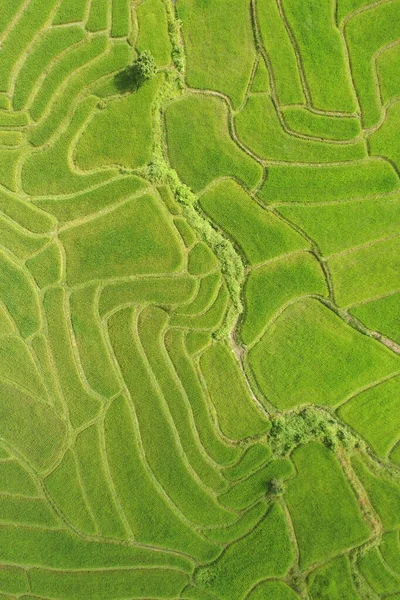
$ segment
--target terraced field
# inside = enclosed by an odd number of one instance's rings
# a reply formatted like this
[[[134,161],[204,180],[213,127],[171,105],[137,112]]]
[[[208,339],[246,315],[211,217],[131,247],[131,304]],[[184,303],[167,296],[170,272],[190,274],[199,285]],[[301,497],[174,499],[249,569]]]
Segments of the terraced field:
[[[0,600],[400,600],[400,0],[17,0],[0,1]],[[154,58],[158,72],[144,84],[132,76],[144,51]]]

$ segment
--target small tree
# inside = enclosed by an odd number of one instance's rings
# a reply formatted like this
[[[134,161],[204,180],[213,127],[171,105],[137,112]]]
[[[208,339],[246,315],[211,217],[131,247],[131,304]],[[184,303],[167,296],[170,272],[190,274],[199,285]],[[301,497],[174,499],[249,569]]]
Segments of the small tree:
[[[284,494],[285,492],[285,486],[282,480],[277,478],[274,478],[270,480],[268,487],[268,493],[273,496],[279,496]]]
[[[157,67],[154,59],[150,51],[144,50],[133,63],[115,76],[115,82],[117,87],[121,92],[134,91],[138,89],[147,81],[153,78],[157,72]]]
[[[157,67],[154,59],[152,55],[149,50],[145,50],[141,52],[136,60],[132,65],[133,73],[137,78],[137,81],[139,85],[143,84],[144,82],[152,79],[156,75],[157,71]]]

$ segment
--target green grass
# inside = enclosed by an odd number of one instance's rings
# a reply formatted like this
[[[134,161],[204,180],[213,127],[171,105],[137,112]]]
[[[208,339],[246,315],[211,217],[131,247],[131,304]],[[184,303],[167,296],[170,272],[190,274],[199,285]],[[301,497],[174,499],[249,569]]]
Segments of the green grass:
[[[224,475],[227,479],[232,481],[239,480],[253,472],[266,462],[271,456],[271,451],[268,445],[264,445],[263,443],[257,443],[249,447],[249,448],[241,458],[235,465],[229,466],[224,469]]]
[[[14,321],[20,333],[24,338],[28,337],[38,330],[41,324],[41,320],[39,304],[33,285],[33,283],[26,270],[20,268],[4,253],[0,251],[0,296],[10,315]]]
[[[343,43],[334,21],[335,2],[332,0],[316,4],[311,0],[283,0],[282,5],[295,38],[305,75],[306,83],[310,94],[312,106],[319,109],[334,111],[355,112],[357,106]]]
[[[358,249],[356,248],[345,254],[334,256],[328,260],[328,264],[332,275],[336,301],[340,307],[374,298],[398,290],[400,286],[399,273],[399,260],[400,238],[394,237]]]
[[[55,243],[51,243],[33,257],[26,261],[26,265],[33,277],[37,285],[41,288],[45,287],[49,285],[59,283],[61,276],[61,259],[59,246]]]
[[[41,494],[37,483],[28,472],[20,463],[14,460],[8,460],[5,462],[0,462],[0,493],[8,494],[11,496],[17,496],[22,497],[26,496],[31,498],[40,496]]]
[[[111,15],[110,11],[111,5],[112,0],[96,0],[91,2],[89,15],[86,24],[86,28],[89,32],[93,32],[104,31],[109,27]]]
[[[108,165],[117,165],[133,169],[149,162],[151,157],[151,106],[160,86],[161,80],[157,78],[143,86],[136,92],[110,102],[105,109],[96,112],[80,138],[75,150],[74,157],[77,166],[84,171],[99,168]]]
[[[133,176],[117,178],[100,185],[94,189],[86,190],[79,193],[64,197],[64,195],[41,199],[34,200],[34,204],[57,218],[58,222],[62,224],[82,218],[98,212],[141,192],[147,187],[147,183],[139,177]]]
[[[251,187],[257,184],[261,178],[262,172],[260,165],[237,146],[229,136],[228,119],[228,110],[223,101],[217,98],[194,94],[190,94],[168,105],[165,114],[169,156],[171,164],[177,171],[181,179],[195,191],[199,191],[208,185],[213,179],[224,176],[232,176],[241,179],[247,186]]]
[[[269,167],[269,176],[260,191],[260,198],[268,204],[279,202],[303,202],[307,203],[351,199],[383,194],[395,190],[400,186],[396,172],[388,162],[376,159],[372,159],[360,164],[348,164],[331,166],[316,166],[282,165]]]
[[[256,528],[246,536],[231,545],[212,565],[203,567],[198,570],[195,577],[196,584],[220,598],[231,600],[239,600],[256,583],[263,578],[284,576],[290,567],[293,558],[288,529],[282,509],[279,505],[274,505]]]
[[[399,314],[399,304],[400,298],[398,292],[384,297],[355,307],[351,310],[352,314],[362,321],[370,329],[378,331],[398,343],[400,343]]]
[[[147,303],[160,304],[164,306],[176,305],[188,302],[193,299],[196,289],[196,281],[192,278],[184,277],[173,277],[139,278],[135,280],[106,285],[102,290],[99,301],[99,311],[101,316],[111,311],[121,305],[137,303]]]
[[[22,260],[26,260],[28,257],[37,252],[51,239],[47,237],[34,237],[24,230],[3,217],[0,220],[0,237],[2,241],[2,245],[12,252],[16,257]]]
[[[141,312],[141,321],[146,327],[146,335],[141,335],[141,343],[150,367],[157,380],[160,390],[167,404],[183,450],[190,465],[205,485],[213,489],[220,489],[224,487],[224,482],[215,464],[210,460],[200,442],[189,402],[181,388],[177,377],[171,367],[164,340],[168,321],[168,314],[161,309],[151,307]]]
[[[229,294],[227,290],[226,285],[222,284],[219,289],[218,294],[210,308],[201,315],[188,315],[174,314],[171,319],[171,325],[179,327],[184,327],[196,330],[216,330],[221,326],[227,311],[229,302]]]
[[[398,439],[399,423],[399,398],[400,382],[398,378],[393,378],[356,395],[340,408],[339,416],[362,436],[379,456],[385,457]]]
[[[287,584],[282,581],[265,581],[260,584],[252,591],[248,597],[249,600],[263,600],[266,598],[272,598],[275,600],[295,600],[299,598],[299,597]]]
[[[105,423],[105,443],[111,477],[122,508],[129,524],[133,531],[136,539],[142,543],[180,552],[204,561],[211,560],[218,554],[218,547],[206,541],[190,527],[174,509],[165,496],[155,483],[143,461],[138,443],[137,431],[134,426],[131,408],[126,400],[122,398],[115,399],[107,413]],[[132,494],[132,486],[140,486],[141,494]]]
[[[245,287],[245,311],[240,331],[241,338],[246,345],[251,344],[261,335],[271,318],[288,303],[300,297],[315,294],[326,296],[327,288],[323,272],[316,259],[309,252],[299,252],[275,260],[250,272]]]
[[[111,397],[120,392],[120,387],[110,353],[105,343],[98,313],[96,299],[97,289],[95,285],[75,291],[70,297],[69,304],[72,328],[84,374],[91,388],[104,397]]]
[[[315,206],[309,204],[302,206],[290,205],[278,207],[279,212],[293,223],[302,228],[318,245],[323,255],[327,255],[351,249],[352,247],[367,243],[400,232],[400,197],[396,195],[391,196],[387,195],[371,199],[366,198],[331,204],[319,204]]]
[[[299,546],[301,568],[307,567],[317,562],[334,556],[348,547],[359,544],[367,539],[369,535],[369,529],[364,521],[355,496],[343,474],[338,461],[332,452],[320,444],[316,443],[310,443],[296,450],[293,454],[293,460],[298,473],[296,478],[288,482],[286,497],[288,507],[292,517],[295,531]]]
[[[291,306],[274,322],[270,326],[259,342],[249,351],[248,358],[249,364],[266,398],[281,410],[305,404],[313,403],[329,406],[334,406],[354,391],[396,372],[399,364],[396,356],[373,339],[364,336],[346,324],[336,315],[316,300],[300,300]]]
[[[257,5],[257,14],[262,42],[271,63],[276,92],[278,99],[281,104],[292,104],[304,102],[305,98],[301,82],[296,55],[286,28],[284,23],[281,18],[279,9],[277,3],[273,0],[258,0]]]
[[[288,128],[298,133],[313,137],[335,140],[350,140],[361,134],[361,127],[359,119],[355,117],[336,117],[319,114],[302,107],[289,107],[283,110],[283,114],[284,120]]]
[[[15,26],[11,30],[5,41],[2,45],[2,52],[0,58],[0,90],[6,92],[8,91],[11,81],[12,71],[17,61],[24,51],[26,47],[34,38],[37,33],[44,25],[52,10],[57,4],[56,0],[50,0],[44,3],[40,0],[33,0],[26,8]]]
[[[390,160],[395,166],[398,172],[400,168],[400,145],[396,135],[397,125],[400,113],[400,105],[397,103],[388,108],[385,121],[381,127],[373,134],[369,137],[369,143],[372,155],[383,156]]]
[[[131,16],[129,0],[112,0],[112,16],[111,37],[126,37],[129,35],[131,27]]]
[[[59,7],[55,16],[53,20],[53,24],[61,24],[72,23],[76,22],[83,21],[85,14],[86,6],[87,2],[80,0],[64,0]]]
[[[400,574],[400,550],[399,535],[398,531],[395,531],[384,534],[380,548],[383,558],[389,567],[395,573]]]
[[[77,438],[76,447],[76,459],[86,498],[99,532],[104,537],[108,537],[114,539],[126,539],[129,535],[127,531],[122,518],[118,511],[117,505],[112,493],[111,482],[108,478],[105,468],[102,453],[102,430],[97,426],[93,426],[81,432]]]
[[[187,77],[188,85],[195,88],[210,89],[221,92],[229,97],[234,107],[238,108],[242,101],[249,82],[255,57],[250,12],[250,0],[220,0],[216,3],[212,0],[178,0],[177,5],[178,15],[182,22],[182,30],[184,35],[187,64]]]
[[[291,461],[285,458],[270,461],[248,477],[241,480],[220,496],[221,502],[229,508],[236,510],[241,510],[246,509],[254,503],[265,497],[269,491],[270,482],[274,479],[285,480],[296,475]]]
[[[65,440],[66,429],[65,424],[51,407],[47,404],[38,400],[28,393],[7,382],[0,382],[1,396],[3,400],[0,412],[1,419],[0,436],[17,451],[29,465],[37,471],[44,470],[52,465],[59,455]],[[30,426],[33,422],[35,424],[34,428]]]
[[[196,424],[199,436],[206,450],[213,459],[221,464],[226,464],[232,462],[240,456],[241,452],[238,447],[225,444],[218,435],[212,421],[204,390],[198,378],[196,370],[185,349],[184,342],[183,332],[178,330],[170,331],[166,337],[166,347],[174,367],[184,389],[193,411],[196,416]]]
[[[52,61],[61,54],[68,48],[72,47],[84,39],[85,35],[83,28],[75,25],[68,27],[51,30],[46,33],[40,38],[32,52],[24,63],[16,81],[13,97],[13,106],[15,110],[22,110],[26,105],[31,95],[35,93],[35,88],[41,75],[50,67]]]
[[[178,237],[170,223],[164,207],[152,195],[146,194],[136,199],[132,199],[108,213],[95,219],[65,230],[59,236],[66,250],[67,262],[67,280],[72,285],[96,279],[114,278],[140,274],[166,274],[178,271],[182,265],[182,252]],[[112,228],[108,227],[111,221],[113,223]]]
[[[97,572],[56,572],[48,570],[36,569],[31,570],[31,585],[33,593],[48,594],[53,598],[61,600],[85,600],[89,594],[98,600],[108,600],[112,593],[115,600],[124,600],[128,593],[131,598],[144,599],[151,597],[170,599],[176,598],[178,594],[188,581],[187,575],[181,572],[167,569],[136,569],[132,569]]]
[[[44,482],[45,487],[51,498],[57,505],[61,511],[63,518],[67,520],[80,534],[93,535],[96,533],[96,525],[88,509],[80,480],[75,456],[71,451],[67,451],[62,461],[52,473],[46,477]],[[65,486],[67,486],[68,494],[65,494]]]
[[[0,12],[0,597],[6,600],[300,600],[400,600],[400,426],[398,406],[399,279],[400,147],[398,143],[400,0],[371,3],[367,0],[175,0],[9,0]],[[159,72],[136,88],[126,75],[139,52],[152,53]]]
[[[227,544],[233,542],[247,534],[250,530],[254,528],[266,514],[266,502],[260,501],[242,514],[236,522],[228,526],[224,526],[219,528],[207,529],[201,531],[206,538],[217,543]]]
[[[47,146],[44,150],[30,155],[23,165],[22,178],[24,191],[33,196],[45,196],[64,193],[69,194],[80,191],[88,187],[97,185],[109,179],[113,173],[102,171],[96,173],[80,175],[72,170],[69,158],[69,145],[82,127],[95,107],[97,100],[92,96],[81,102],[76,111],[68,129],[61,135],[53,145]],[[43,180],[41,174],[44,170],[49,176]]]
[[[395,0],[393,2],[375,7],[371,10],[364,11],[348,22],[344,30],[349,52],[352,75],[362,114],[363,126],[367,128],[378,124],[381,114],[381,104],[374,69],[374,54],[381,48],[398,39],[400,32],[400,23],[398,19],[399,2]]]
[[[390,480],[383,475],[379,476],[370,471],[367,466],[367,461],[362,461],[359,456],[355,456],[352,461],[352,465],[356,473],[367,493],[371,503],[379,517],[385,529],[388,530],[398,528],[400,523],[400,489],[398,477],[394,478]]]
[[[184,515],[193,522],[205,526],[231,522],[233,517],[215,501],[197,481],[183,456],[165,401],[159,386],[148,371],[146,360],[140,348],[145,344],[141,340],[152,334],[151,323],[147,325],[146,316],[139,315],[138,322],[132,311],[128,309],[117,314],[112,320],[111,341],[121,372],[131,397],[135,399],[136,413],[141,439],[150,468],[173,502]]]
[[[308,588],[312,600],[342,600],[344,597],[347,600],[361,600],[357,592],[352,578],[351,565],[347,556],[343,556],[334,560],[326,565],[316,569],[308,578]]]
[[[89,394],[81,379],[72,347],[71,332],[67,319],[66,312],[67,307],[65,293],[62,287],[49,289],[46,293],[44,299],[44,310],[46,315],[47,329],[47,336],[52,358],[52,365],[61,387],[63,398],[68,408],[69,418],[75,427],[88,422],[97,415],[100,408],[99,401],[93,395]]]
[[[14,334],[8,335],[3,334],[1,338],[0,355],[0,377],[12,382],[23,388],[25,392],[34,396],[39,399],[46,401],[48,400],[46,390],[41,375],[37,370],[33,357],[28,346],[24,343],[20,337]]]
[[[358,567],[362,575],[366,580],[371,588],[378,594],[391,594],[400,590],[400,578],[393,575],[386,566],[379,552],[376,548],[372,548],[366,554],[361,556],[358,562]]]
[[[55,95],[57,90],[64,91],[65,87],[68,83],[69,79],[74,77],[74,72],[106,51],[108,44],[106,36],[100,35],[84,41],[76,48],[72,48],[50,66],[48,74],[46,73],[42,84],[36,91],[30,110],[33,119],[37,122],[45,112],[47,107],[51,105],[55,100]]]
[[[390,100],[398,96],[400,91],[400,81],[398,68],[400,57],[400,51],[398,46],[394,45],[393,47],[389,47],[383,53],[378,55],[376,61],[376,65],[377,73],[380,84],[380,88],[382,97],[382,101],[386,104]]]
[[[255,404],[243,374],[233,353],[225,344],[219,343],[212,346],[201,355],[200,364],[210,396],[216,411],[221,430],[229,439],[237,440],[265,433],[268,429],[268,421]]]
[[[203,242],[199,242],[191,249],[188,255],[188,270],[190,274],[201,276],[215,270],[218,266],[218,262],[215,256],[207,245]]]
[[[221,284],[221,273],[211,273],[200,280],[198,292],[193,300],[189,303],[178,308],[176,314],[191,316],[203,314],[206,310],[210,309],[216,298]]]
[[[151,52],[158,66],[164,66],[169,64],[171,60],[171,54],[172,48],[169,40],[167,17],[163,0],[147,0],[138,6],[136,10],[139,28],[139,33],[137,43],[137,48],[139,52],[146,50]]]
[[[251,91],[254,92],[270,92],[270,78],[268,70],[265,61],[261,58],[258,63],[254,75]]]
[[[249,97],[243,109],[235,118],[235,122],[239,139],[258,156],[266,160],[276,160],[288,162],[314,163],[335,162],[357,160],[367,157],[365,142],[361,141],[350,144],[339,144],[331,142],[308,139],[306,140],[286,132],[283,128],[272,100],[268,95],[258,95]]]
[[[270,259],[296,250],[308,248],[309,244],[303,238],[275,216],[261,207],[234,180],[226,180],[216,184],[200,198],[200,206],[214,222],[230,235],[245,255],[247,260],[251,264],[258,264]]]

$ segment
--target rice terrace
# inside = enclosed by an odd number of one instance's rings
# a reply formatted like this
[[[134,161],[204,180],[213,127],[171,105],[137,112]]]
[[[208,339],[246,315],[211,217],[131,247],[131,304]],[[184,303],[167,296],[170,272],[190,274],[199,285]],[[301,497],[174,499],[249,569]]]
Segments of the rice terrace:
[[[400,600],[400,0],[0,0],[0,600]]]

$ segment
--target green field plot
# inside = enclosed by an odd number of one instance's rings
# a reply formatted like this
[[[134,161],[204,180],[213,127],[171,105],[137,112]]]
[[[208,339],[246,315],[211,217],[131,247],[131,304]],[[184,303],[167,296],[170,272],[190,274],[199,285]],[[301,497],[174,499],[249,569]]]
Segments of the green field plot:
[[[48,213],[54,215],[60,223],[65,223],[83,218],[96,213],[139,193],[145,189],[147,185],[145,181],[135,176],[127,176],[129,177],[118,178],[97,186],[92,189],[75,194],[69,195],[64,195],[34,200],[34,203]]]
[[[321,202],[359,198],[390,192],[399,187],[399,180],[395,170],[389,162],[375,158],[358,164],[346,163],[342,165],[325,166],[287,165],[271,166],[268,171],[269,175],[260,191],[260,198],[268,204],[277,203],[299,202],[304,203]]]
[[[374,450],[381,456],[386,456],[395,443],[399,436],[399,424],[400,381],[398,377],[394,377],[355,395],[339,409],[339,413],[342,418],[367,440]]]
[[[104,215],[82,224],[65,230],[61,233],[60,238],[66,250],[67,262],[67,279],[73,285],[96,279],[107,279],[137,274],[168,273],[177,271],[182,263],[182,253],[178,237],[169,221],[163,206],[151,195],[145,195],[137,199],[133,199]],[[111,221],[113,227],[108,227]]]
[[[327,255],[351,249],[355,246],[360,246],[400,232],[400,198],[396,195],[388,195],[371,199],[353,200],[345,202],[329,203],[320,203],[316,206],[309,204],[299,206],[295,205],[279,206],[279,212],[304,231],[317,243],[323,255]],[[356,221],[358,227],[353,227]]]
[[[400,143],[400,0],[0,0],[0,599],[13,600],[400,600]]]
[[[381,104],[379,84],[376,75],[374,58],[380,49],[396,41],[400,34],[400,24],[398,20],[400,3],[395,0],[381,6],[372,6],[370,10],[362,11],[347,22],[344,31],[348,46],[351,71],[362,114],[363,126],[367,128],[375,125],[379,122],[381,115]]]
[[[245,192],[242,187],[233,180],[224,180],[214,186],[200,198],[200,204],[203,210],[225,231],[229,234],[241,249],[250,264],[258,264],[278,256],[294,251],[308,248],[309,243],[273,214],[265,210],[252,199],[250,195]]]
[[[312,572],[308,579],[308,588],[312,600],[340,600],[343,598],[350,600],[361,600],[357,592],[352,578],[351,565],[347,555],[336,559],[326,565],[319,568]]]
[[[292,131],[312,137],[336,140],[350,140],[361,134],[361,126],[359,120],[355,117],[336,117],[319,114],[301,107],[288,107],[283,112],[283,116],[287,127]]]
[[[400,58],[400,50],[397,44],[385,48],[385,51],[377,55],[376,60],[376,66],[382,99],[385,104],[390,100],[397,97],[400,91],[400,81],[398,69]]]
[[[400,105],[395,102],[387,111],[385,120],[380,129],[369,138],[369,142],[372,156],[373,155],[383,156],[393,163],[398,171],[400,168],[400,145],[396,135],[397,125],[400,114]]]
[[[228,119],[228,110],[222,99],[198,94],[190,94],[168,106],[165,114],[166,118],[167,137],[170,161],[184,182],[191,186],[196,191],[202,189],[215,178],[225,176],[233,176],[239,178],[249,187],[255,186],[261,178],[262,170],[259,164],[235,144],[229,136]]]
[[[215,90],[227,95],[236,109],[242,101],[249,82],[255,57],[255,51],[251,23],[250,4],[249,0],[222,0],[218,2],[198,0],[177,0],[178,15],[182,21],[182,29],[185,41],[187,65],[187,80],[190,87]]]
[[[324,405],[335,405],[354,391],[397,372],[400,362],[396,356],[373,339],[367,338],[347,325],[336,315],[316,300],[300,300],[287,308],[269,327],[259,342],[249,352],[248,357],[249,365],[266,397],[281,410],[312,402]]]
[[[374,592],[381,594],[391,594],[400,590],[400,577],[396,577],[385,564],[379,552],[375,547],[367,553],[361,556],[358,562],[358,567],[360,572]]]
[[[273,0],[259,0],[257,3],[257,13],[258,25],[260,30],[261,40],[270,60],[272,69],[274,85],[278,100],[282,104],[290,104],[301,103],[305,101],[305,97],[300,76],[297,57],[279,7],[278,3]]]
[[[372,472],[368,469],[366,461],[362,461],[360,457],[356,456],[352,462],[355,472],[363,485],[367,493],[372,505],[380,519],[385,529],[389,529],[398,528],[400,523],[399,511],[400,503],[400,483],[398,477],[390,479],[384,475],[379,475]]]
[[[163,0],[146,0],[137,6],[137,16],[139,28],[137,43],[137,47],[139,51],[149,50],[152,54],[158,66],[166,65],[170,62],[172,49],[168,33],[168,25],[165,7]]]
[[[354,307],[351,312],[369,328],[377,331],[400,344],[400,324],[399,320],[400,310],[400,294],[394,293],[379,299]]]
[[[288,257],[284,256],[270,262],[250,272],[245,288],[245,312],[241,329],[241,337],[245,344],[251,344],[260,336],[270,320],[290,302],[302,296],[315,295],[327,295],[327,287],[323,272],[316,259],[309,252],[293,252]]]
[[[282,508],[275,504],[270,510],[262,521],[254,529],[251,533],[231,545],[212,565],[203,567],[195,574],[195,582],[199,587],[209,591],[221,599],[238,600],[247,592],[262,578],[284,576],[288,570],[293,559],[288,530]]]
[[[257,435],[264,433],[268,428],[268,422],[264,415],[257,410],[237,361],[227,346],[220,344],[215,344],[201,356],[200,364],[218,419],[221,430],[226,436],[232,439],[240,439]]]
[[[400,287],[400,261],[399,257],[400,237],[389,238],[351,250],[347,253],[334,255],[327,261],[332,275],[336,299],[339,305],[343,306],[375,298],[391,292],[397,291]]]
[[[355,496],[341,471],[339,463],[331,451],[319,444],[311,443],[294,451],[293,458],[298,473],[297,477],[288,482],[288,488],[286,496],[289,510],[292,516],[300,551],[300,565],[308,566],[318,561],[334,556],[348,547],[360,544],[368,538],[369,531],[356,500]]]
[[[269,96],[259,94],[250,97],[242,110],[235,119],[239,139],[258,156],[266,160],[309,163],[320,162],[335,162],[355,160],[359,160],[367,157],[365,142],[356,142],[352,144],[339,144],[331,142],[308,139],[303,139],[285,131],[280,121],[273,102]]]
[[[354,112],[357,107],[355,95],[351,83],[351,77],[347,62],[343,41],[335,26],[334,17],[335,6],[333,0],[316,5],[310,0],[283,0],[282,7],[289,25],[293,32],[312,105],[316,108],[324,110],[350,112]]]
[[[80,138],[75,150],[75,161],[78,167],[83,170],[89,170],[112,164],[133,168],[146,164],[151,159],[151,106],[160,84],[160,80],[155,80],[142,87],[139,91],[124,98],[113,101],[103,110],[96,113]]]

